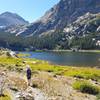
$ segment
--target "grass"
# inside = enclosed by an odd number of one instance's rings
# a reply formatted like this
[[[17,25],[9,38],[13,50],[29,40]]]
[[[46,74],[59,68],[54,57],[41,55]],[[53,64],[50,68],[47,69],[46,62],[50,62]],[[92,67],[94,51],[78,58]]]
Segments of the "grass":
[[[35,59],[21,58],[16,58],[4,57],[0,57],[0,65],[1,67],[5,67],[11,69],[16,68],[16,70],[19,70],[25,68],[25,67],[28,63],[30,65],[32,70],[34,71],[38,70],[41,71],[45,71],[54,73],[56,75],[61,75],[75,77],[77,78],[90,79],[97,81],[100,81],[100,70],[96,68],[86,67],[88,68],[84,67],[80,67],[66,66],[61,66],[49,64],[48,62],[40,60]]]
[[[67,68],[67,69],[63,74],[67,76],[71,76],[79,78],[90,79],[97,81],[99,81],[100,79],[100,70],[95,68],[82,68],[84,67],[80,68],[74,67],[76,68],[70,67],[72,68]]]
[[[6,91],[4,96],[0,96],[0,100],[11,100],[11,98],[8,92],[7,93]]]
[[[85,52],[91,52],[94,53],[92,52],[96,53],[100,53],[100,50],[82,50]]]
[[[10,100],[12,99],[8,96],[2,96],[1,98],[0,96],[0,100]]]
[[[83,68],[82,66],[82,68],[70,66],[61,66],[51,65],[45,62],[41,62],[37,64],[30,64],[32,69],[32,70],[36,70],[45,71],[52,72],[57,75],[71,76],[74,77],[87,79],[91,79],[97,81],[99,81],[100,79],[100,70],[95,68]]]
[[[27,54],[22,53],[18,53],[17,56],[20,57],[27,57],[31,55],[29,54],[25,53]]]
[[[22,59],[18,58],[14,58],[6,57],[0,57],[0,63],[5,64],[12,64],[21,63]]]
[[[100,100],[100,92],[97,96],[97,100]]]
[[[100,87],[96,86],[95,86],[89,82],[87,81],[77,81],[73,84],[73,88],[78,90],[84,93],[86,93],[96,95],[100,93]]]

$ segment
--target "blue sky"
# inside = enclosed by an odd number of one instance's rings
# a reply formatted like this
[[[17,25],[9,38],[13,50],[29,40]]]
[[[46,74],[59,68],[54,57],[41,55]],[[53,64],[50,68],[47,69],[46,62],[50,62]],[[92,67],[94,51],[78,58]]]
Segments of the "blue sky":
[[[35,21],[36,20],[40,17],[49,9],[54,5],[60,1],[58,0],[0,0],[0,14],[7,11],[19,14],[21,16],[25,19],[31,22]]]

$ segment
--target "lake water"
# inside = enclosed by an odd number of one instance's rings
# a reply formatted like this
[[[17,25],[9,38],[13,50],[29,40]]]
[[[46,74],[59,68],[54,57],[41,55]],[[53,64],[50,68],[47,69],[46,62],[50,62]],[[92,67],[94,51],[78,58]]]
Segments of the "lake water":
[[[88,53],[84,52],[23,52],[26,53],[30,54],[29,58],[34,58],[42,60],[45,60],[50,62],[54,64],[60,65],[64,65],[77,66],[91,66],[91,67],[95,66],[100,67],[100,53],[92,53],[86,52]]]

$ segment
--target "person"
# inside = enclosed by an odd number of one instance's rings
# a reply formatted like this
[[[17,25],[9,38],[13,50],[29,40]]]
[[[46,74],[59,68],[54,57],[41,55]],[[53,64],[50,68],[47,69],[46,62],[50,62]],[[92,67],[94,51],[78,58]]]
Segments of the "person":
[[[28,86],[30,86],[31,82],[31,70],[29,65],[27,65],[27,72],[26,70],[27,75],[25,76],[27,76]]]

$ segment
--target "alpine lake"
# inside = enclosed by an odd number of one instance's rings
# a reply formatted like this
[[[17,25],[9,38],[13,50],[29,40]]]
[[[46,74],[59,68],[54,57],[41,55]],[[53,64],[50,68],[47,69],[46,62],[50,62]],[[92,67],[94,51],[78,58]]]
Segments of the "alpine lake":
[[[20,53],[28,54],[30,55],[26,57],[31,58],[36,58],[36,59],[48,61],[49,63],[58,65],[62,65],[67,66],[65,65],[72,66],[79,66],[80,68],[80,66],[84,67],[82,66],[89,67],[87,66],[92,67],[100,67],[100,52],[75,52],[61,51],[56,52],[54,51],[40,51],[36,52],[22,52]]]

